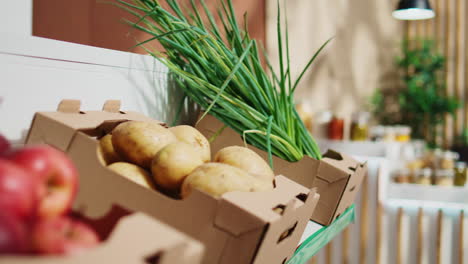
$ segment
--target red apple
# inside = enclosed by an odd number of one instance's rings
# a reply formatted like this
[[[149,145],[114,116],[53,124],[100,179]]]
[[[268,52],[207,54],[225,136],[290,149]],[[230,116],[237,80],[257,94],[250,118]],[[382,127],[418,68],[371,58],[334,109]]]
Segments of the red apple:
[[[44,254],[69,255],[77,254],[96,246],[99,242],[99,238],[95,231],[85,224],[81,222],[67,217],[61,216],[59,217],[40,220],[38,224],[35,227],[32,234],[33,247],[37,253]]]
[[[38,198],[36,194],[37,187],[39,184],[32,173],[20,167],[14,163],[8,160],[0,159],[0,212],[13,215],[23,220],[28,220],[35,214]]]
[[[13,254],[28,253],[28,244],[29,240],[26,226],[18,219],[12,215],[5,212],[0,211],[0,254]]]
[[[11,146],[9,142],[4,136],[0,134],[0,156],[1,156],[8,152],[11,148]]]
[[[78,185],[78,173],[73,163],[63,152],[48,145],[38,145],[34,146],[28,146],[8,154],[8,158],[17,164],[36,174],[39,178],[40,183],[38,192],[40,197],[38,209],[38,214],[39,218],[54,217],[65,214],[70,208],[76,194]]]

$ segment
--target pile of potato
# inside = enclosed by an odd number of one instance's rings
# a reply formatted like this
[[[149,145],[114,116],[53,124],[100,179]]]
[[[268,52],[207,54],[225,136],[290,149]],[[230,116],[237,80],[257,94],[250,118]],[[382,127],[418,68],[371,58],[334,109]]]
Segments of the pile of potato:
[[[248,148],[237,146],[226,147],[215,154],[212,162],[209,142],[199,131],[192,127],[184,125],[167,128],[156,122],[128,121],[117,125],[111,133],[106,135],[100,139],[99,144],[98,155],[102,163],[112,170],[146,187],[162,191],[173,196],[184,198],[188,196],[194,188],[201,190],[217,198],[226,192],[237,191],[244,191],[249,192],[273,190],[274,173],[266,162],[254,152]]]

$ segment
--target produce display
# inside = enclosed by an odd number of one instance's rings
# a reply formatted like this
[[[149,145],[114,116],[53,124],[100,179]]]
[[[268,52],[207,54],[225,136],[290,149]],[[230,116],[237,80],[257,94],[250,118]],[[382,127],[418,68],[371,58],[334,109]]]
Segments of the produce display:
[[[305,73],[327,42],[314,54],[296,80],[291,79],[288,33],[281,30],[279,10],[278,12],[279,74],[275,73],[266,56],[264,58],[270,69],[264,69],[257,42],[249,37],[249,34],[240,27],[231,0],[222,0],[217,19],[224,25],[222,30],[217,26],[215,17],[209,10],[203,0],[199,1],[204,10],[204,15],[198,11],[195,1],[191,1],[192,12],[180,7],[176,0],[166,0],[167,10],[158,0],[116,0],[118,5],[136,17],[137,22],[129,22],[130,25],[153,36],[149,39],[138,44],[143,45],[155,39],[165,48],[164,52],[155,51],[151,48],[147,48],[148,52],[167,66],[186,95],[205,110],[204,115],[211,114],[244,137],[247,142],[269,153],[270,166],[272,163],[272,154],[288,161],[299,161],[306,155],[317,159],[321,158],[320,150],[299,117],[294,105],[294,92]],[[285,35],[286,41],[282,40]]]
[[[273,189],[274,173],[267,163],[255,152],[245,147],[237,146],[226,147],[215,154],[212,162],[209,142],[199,131],[190,126],[184,125],[167,128],[156,122],[128,121],[119,124],[108,134],[99,139],[99,147],[100,161],[110,169],[135,182],[145,187],[157,190],[176,198],[186,198],[194,187],[213,196],[218,197],[227,192],[236,191],[252,192],[269,190]]]
[[[156,250],[143,250],[139,244],[152,245],[152,238],[145,242],[130,241],[131,229],[119,228],[114,229],[104,219],[113,221],[120,210],[143,213],[201,242],[206,249],[202,263],[283,263],[293,254],[312,215],[318,205],[319,195],[315,188],[307,188],[281,175],[268,179],[271,172],[264,156],[253,156],[237,147],[219,148],[212,152],[214,146],[194,128],[187,126],[169,128],[164,124],[138,112],[120,110],[120,101],[107,100],[100,111],[82,110],[79,100],[62,100],[56,111],[35,113],[26,141],[28,145],[45,142],[67,153],[80,173],[81,187],[72,206],[89,221],[106,240],[101,247],[81,256],[92,258],[98,255],[104,256],[113,251],[128,255],[132,249],[139,250],[138,256],[144,263]],[[112,238],[120,232],[125,239],[114,240],[118,249],[112,248]],[[104,155],[119,157],[117,162],[107,163]],[[153,242],[162,242],[166,239],[156,235]],[[225,146],[242,145],[243,141]],[[217,162],[209,157],[218,157]],[[45,127],[52,127],[49,132]],[[249,155],[248,160],[242,157]]]
[[[28,146],[18,149],[12,149],[6,140],[0,135],[0,254],[36,254],[73,255],[95,246],[99,243],[99,237],[94,230],[79,220],[69,216],[71,205],[75,197],[78,186],[78,173],[70,159],[62,152],[52,147],[45,145]]]

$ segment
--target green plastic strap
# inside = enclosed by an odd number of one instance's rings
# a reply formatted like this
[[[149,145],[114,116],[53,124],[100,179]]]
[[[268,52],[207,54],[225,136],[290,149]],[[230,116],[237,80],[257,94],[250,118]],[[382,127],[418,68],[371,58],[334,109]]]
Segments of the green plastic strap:
[[[304,241],[292,257],[287,263],[290,264],[301,264],[305,263],[313,257],[318,251],[324,247],[336,236],[347,227],[350,223],[354,222],[355,218],[355,214],[354,205],[345,211],[345,213],[343,214],[330,225],[322,228]]]

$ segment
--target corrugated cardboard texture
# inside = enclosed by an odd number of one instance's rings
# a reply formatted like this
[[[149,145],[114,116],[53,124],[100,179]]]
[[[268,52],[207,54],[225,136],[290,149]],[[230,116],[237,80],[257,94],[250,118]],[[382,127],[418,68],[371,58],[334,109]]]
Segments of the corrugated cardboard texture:
[[[315,221],[323,225],[328,225],[349,207],[353,204],[363,178],[367,169],[366,165],[361,164],[350,157],[333,151],[328,151],[320,161],[309,157],[305,157],[298,162],[290,163],[274,156],[273,159],[275,173],[284,175],[298,183],[308,188],[316,187],[318,192],[321,196],[316,209],[311,214],[311,220]],[[234,145],[244,146],[244,142],[238,133],[228,127],[224,128],[224,124],[209,114],[197,124],[197,129],[208,138],[218,135],[211,144],[213,156],[219,150],[227,146]],[[264,151],[249,145],[249,147],[265,159],[267,159],[268,154]]]
[[[137,113],[88,111],[83,114],[58,112],[52,113],[36,113],[27,143],[45,142],[66,151],[75,163],[80,173],[83,184],[88,187],[79,192],[75,208],[89,215],[99,215],[108,210],[113,201],[128,209],[144,212],[172,226],[202,242],[206,247],[207,252],[202,263],[280,263],[291,256],[296,248],[311,213],[317,204],[318,196],[315,191],[304,187],[282,176],[276,176],[276,188],[271,191],[258,193],[230,192],[217,199],[197,190],[184,200],[175,200],[153,190],[147,189],[121,176],[101,165],[96,156],[98,141],[89,135],[102,135],[104,130],[114,127],[109,120],[113,120],[117,123],[127,120],[152,120],[144,116]],[[52,125],[58,131],[50,133],[44,124]],[[87,197],[93,197],[94,204],[82,203]],[[281,215],[272,210],[279,206],[285,209]],[[101,124],[106,123],[106,129]]]

